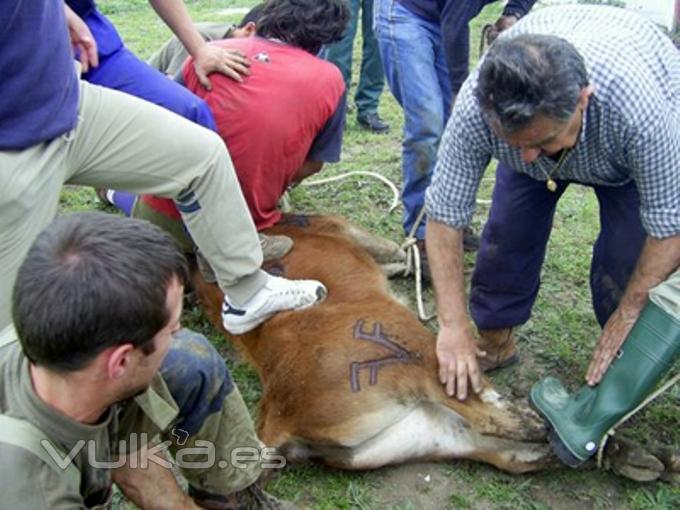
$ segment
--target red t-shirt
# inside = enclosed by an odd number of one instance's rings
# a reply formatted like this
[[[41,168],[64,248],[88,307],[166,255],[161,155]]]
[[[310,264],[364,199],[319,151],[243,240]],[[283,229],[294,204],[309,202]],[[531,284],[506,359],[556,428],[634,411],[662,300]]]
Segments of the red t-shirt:
[[[200,85],[191,61],[184,64],[183,75],[187,88],[205,100],[213,113],[219,134],[227,145],[244,195],[257,229],[262,230],[276,224],[282,215],[277,209],[278,201],[308,157],[315,138],[322,132],[336,112],[344,93],[345,86],[340,72],[334,65],[293,46],[257,37],[227,39],[211,43],[227,48],[239,50],[246,55],[250,63],[250,74],[240,83],[218,73],[211,74],[212,91],[208,91]],[[144,200],[156,210],[179,217],[172,200],[145,196]]]

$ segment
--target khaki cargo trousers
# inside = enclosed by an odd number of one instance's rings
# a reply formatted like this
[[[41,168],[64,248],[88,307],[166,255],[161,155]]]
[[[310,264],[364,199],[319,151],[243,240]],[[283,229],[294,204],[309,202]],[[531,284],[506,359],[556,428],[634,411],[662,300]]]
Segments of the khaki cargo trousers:
[[[227,149],[218,135],[160,107],[120,92],[81,82],[78,123],[73,130],[57,138],[20,151],[0,151],[0,329],[10,324],[11,293],[19,266],[38,233],[46,227],[58,211],[60,191],[65,184],[110,188],[174,198],[192,237],[215,271],[221,289],[236,303],[245,302],[265,284],[266,274],[260,270],[262,255],[256,231],[242,194]]]

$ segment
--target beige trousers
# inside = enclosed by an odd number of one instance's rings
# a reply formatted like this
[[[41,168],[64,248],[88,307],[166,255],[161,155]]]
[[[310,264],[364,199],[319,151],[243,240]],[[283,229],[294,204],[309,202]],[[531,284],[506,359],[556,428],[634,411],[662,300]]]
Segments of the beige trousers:
[[[0,329],[10,323],[11,293],[19,266],[38,233],[45,228],[57,213],[61,187],[65,184],[103,187],[180,199],[183,219],[192,237],[215,271],[220,287],[235,303],[243,303],[265,285],[266,274],[261,271],[262,254],[255,228],[243,197],[227,149],[218,135],[162,108],[124,93],[81,82],[79,116],[76,128],[53,140],[19,151],[0,151]]]

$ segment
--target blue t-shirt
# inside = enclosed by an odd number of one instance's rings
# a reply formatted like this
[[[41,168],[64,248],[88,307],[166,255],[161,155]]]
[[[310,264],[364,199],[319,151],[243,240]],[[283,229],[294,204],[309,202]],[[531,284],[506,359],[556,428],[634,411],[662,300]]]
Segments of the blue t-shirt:
[[[20,150],[54,138],[72,129],[76,125],[78,108],[79,86],[75,70],[64,13],[63,0],[13,0],[0,2],[0,109],[0,150]]]

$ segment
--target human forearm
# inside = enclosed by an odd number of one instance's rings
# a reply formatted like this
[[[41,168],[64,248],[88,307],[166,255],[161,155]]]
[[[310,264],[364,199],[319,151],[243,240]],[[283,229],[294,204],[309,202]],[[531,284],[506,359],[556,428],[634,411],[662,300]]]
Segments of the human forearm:
[[[193,23],[183,0],[148,0],[154,9],[163,20],[171,29],[183,45],[186,50],[193,58],[193,65],[200,83],[209,91],[212,87],[208,74],[218,72],[238,81],[242,81],[242,75],[249,75],[249,63],[246,57],[239,50],[229,50],[213,45],[209,45],[203,38]]]
[[[439,322],[441,327],[460,327],[469,325],[463,275],[463,231],[432,220],[427,220],[426,243],[429,263],[433,278],[437,303]]]
[[[506,16],[510,15],[515,16],[518,18],[522,17],[528,13],[535,3],[536,0],[510,0],[505,7],[503,11],[503,15]]]
[[[134,454],[139,465],[139,459],[148,459],[144,468],[139,467],[131,468],[128,461],[124,466],[112,470],[112,478],[127,498],[140,508],[149,509],[195,509],[199,508],[188,495],[183,492],[170,469],[156,462],[155,458],[167,459],[163,452],[155,452],[153,456],[144,457],[144,452]]]
[[[471,329],[467,314],[467,303],[464,286],[463,271],[463,231],[428,219],[426,235],[426,245],[436,293],[439,323],[439,331],[437,337],[436,350],[440,383],[444,384],[447,395],[463,400],[467,398],[469,386],[476,394],[482,389],[482,379],[477,360],[477,356],[482,354],[478,350]]]
[[[625,292],[620,302],[619,307],[637,314],[646,303],[649,290],[662,282],[675,270],[680,266],[680,234],[664,239],[657,239],[649,236],[644,245],[636,267],[629,281]]]
[[[664,239],[647,238],[635,269],[617,308],[607,321],[586,373],[586,380],[589,385],[595,385],[600,381],[637,320],[639,315],[647,300],[649,290],[663,281],[680,265],[680,234]]]
[[[178,38],[190,55],[195,56],[197,53],[206,43],[198,31],[193,23],[187,8],[182,0],[149,0],[149,2],[156,12]]]

